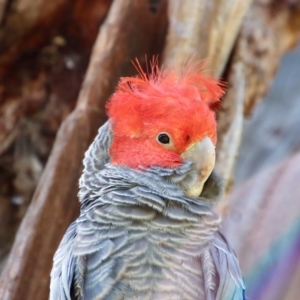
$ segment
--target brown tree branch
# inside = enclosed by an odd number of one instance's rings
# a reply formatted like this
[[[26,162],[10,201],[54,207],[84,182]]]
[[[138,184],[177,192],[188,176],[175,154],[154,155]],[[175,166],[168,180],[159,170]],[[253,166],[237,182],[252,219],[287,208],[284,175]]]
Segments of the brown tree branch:
[[[243,112],[246,86],[245,85],[246,80],[244,66],[241,62],[235,62],[230,70],[228,81],[228,86],[226,94],[222,101],[222,105],[218,113],[218,140],[216,149],[217,153],[216,164],[216,170],[223,178],[226,189],[228,190],[230,181],[233,171],[242,136],[244,116]]]
[[[220,174],[223,178],[227,194],[230,190],[233,180],[233,172],[238,153],[241,136],[243,129],[243,115],[249,115],[255,106],[265,95],[275,75],[278,66],[284,53],[297,43],[300,37],[300,22],[295,22],[300,14],[300,10],[292,9],[288,1],[277,6],[275,1],[271,1],[266,5],[264,1],[256,0],[252,4],[244,19],[239,36],[232,54],[232,58],[230,63],[227,68],[228,80],[228,90],[223,100],[222,106],[218,114],[218,129],[217,160],[216,167]],[[227,205],[226,201],[220,204],[220,210],[225,214]],[[239,75],[234,76],[239,69]],[[243,110],[240,105],[243,101]]]
[[[61,1],[39,1],[32,3],[22,0],[8,2],[5,9],[5,17],[0,26],[0,82],[0,232],[0,274],[3,268],[3,261],[8,254],[14,240],[16,232],[31,200],[38,181],[44,168],[60,124],[74,108],[84,74],[86,70],[91,49],[99,31],[99,27],[107,13],[111,0],[92,0],[87,2],[82,0],[66,1],[61,6]]]
[[[240,28],[241,23],[250,3],[250,0],[233,0],[199,1],[195,0],[189,1],[173,0],[169,2],[169,14],[170,26],[164,51],[164,63],[173,66],[179,66],[187,59],[194,55],[194,59],[208,59],[210,72],[216,76],[220,76],[222,73],[231,51]]]

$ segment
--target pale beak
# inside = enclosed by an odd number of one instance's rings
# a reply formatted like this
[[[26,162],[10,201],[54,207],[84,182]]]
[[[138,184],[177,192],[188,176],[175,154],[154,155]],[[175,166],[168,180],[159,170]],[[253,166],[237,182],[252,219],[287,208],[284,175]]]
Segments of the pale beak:
[[[206,137],[201,140],[187,149],[187,150],[180,155],[185,160],[191,161],[193,163],[193,167],[191,172],[191,176],[189,178],[184,184],[184,188],[187,195],[191,197],[198,197],[201,193],[205,182],[210,175],[215,165],[215,147],[210,138]]]

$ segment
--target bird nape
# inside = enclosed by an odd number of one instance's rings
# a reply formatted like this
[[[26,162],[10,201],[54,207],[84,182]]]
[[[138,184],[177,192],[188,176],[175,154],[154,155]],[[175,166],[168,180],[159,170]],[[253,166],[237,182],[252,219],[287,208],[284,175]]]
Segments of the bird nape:
[[[221,194],[221,180],[213,170],[215,161],[216,128],[215,109],[224,91],[224,84],[213,78],[202,74],[201,67],[192,68],[188,66],[180,72],[170,69],[160,70],[154,61],[150,74],[144,73],[138,64],[139,76],[122,78],[107,105],[108,121],[100,128],[97,136],[85,155],[83,173],[80,179],[79,199],[81,203],[80,216],[71,224],[63,238],[54,257],[50,288],[50,300],[79,299],[91,300],[96,299],[176,299],[239,300],[244,299],[244,285],[236,255],[219,231],[221,219],[213,207]]]

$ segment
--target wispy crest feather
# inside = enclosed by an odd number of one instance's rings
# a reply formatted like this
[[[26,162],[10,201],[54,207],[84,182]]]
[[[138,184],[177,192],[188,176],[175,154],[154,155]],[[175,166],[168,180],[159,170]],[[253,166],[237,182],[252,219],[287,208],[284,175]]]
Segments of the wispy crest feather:
[[[215,121],[215,108],[217,107],[224,92],[224,83],[210,76],[203,73],[204,64],[201,62],[196,63],[188,62],[180,71],[170,68],[159,69],[158,60],[155,56],[146,71],[144,71],[137,59],[134,64],[139,74],[137,77],[122,77],[115,92],[107,104],[107,112],[113,123],[115,135],[122,135],[130,133],[130,136],[138,136],[144,129],[145,124],[154,124],[164,124],[165,128],[169,128],[190,125],[189,131],[195,128],[199,133],[212,132],[216,126]],[[215,134],[212,134],[212,140],[216,140]],[[181,115],[180,121],[176,116]]]
[[[170,68],[159,68],[157,57],[153,57],[149,64],[150,67],[146,66],[146,70],[145,72],[137,59],[133,63],[138,73],[138,77],[123,77],[120,81],[117,90],[126,93],[140,95],[141,91],[143,95],[150,96],[148,97],[177,93],[179,92],[183,97],[189,97],[192,90],[193,95],[195,87],[200,99],[210,105],[219,101],[220,98],[224,93],[226,85],[225,83],[211,76],[204,74],[205,63],[203,61],[193,62],[192,59],[185,64],[180,71]]]

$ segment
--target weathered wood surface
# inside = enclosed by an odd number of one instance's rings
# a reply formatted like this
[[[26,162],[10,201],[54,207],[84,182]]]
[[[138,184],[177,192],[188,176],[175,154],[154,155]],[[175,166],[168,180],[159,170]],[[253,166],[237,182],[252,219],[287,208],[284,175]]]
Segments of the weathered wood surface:
[[[234,185],[239,186],[246,180],[262,170],[278,163],[288,157],[300,151],[300,87],[299,83],[300,73],[300,46],[298,45],[297,49],[293,49],[290,53],[286,54],[282,61],[277,75],[273,82],[266,98],[257,107],[254,111],[250,119],[246,121],[243,140],[239,154],[236,170],[234,175],[236,184]]]
[[[54,0],[43,4],[39,1],[19,1],[0,2],[5,6],[5,17],[0,24],[0,262],[5,258],[13,242],[15,234],[31,200],[32,196],[50,153],[55,136],[62,121],[68,116],[75,106],[81,83],[87,67],[92,46],[97,35],[99,26],[105,17],[110,4],[110,0],[92,0],[87,3],[80,0],[64,2]],[[43,17],[39,17],[39,12]]]
[[[230,188],[231,182],[230,182],[234,167],[237,154],[239,150],[241,138],[242,138],[244,115],[243,111],[244,109],[244,102],[246,89],[245,68],[243,62],[235,62],[231,67],[228,82],[228,86],[225,97],[223,98],[222,105],[218,113],[218,141],[216,149],[217,155],[216,171],[222,176],[224,183],[226,193]]]
[[[235,166],[235,162],[239,152],[239,147],[245,116],[249,116],[256,105],[266,94],[275,75],[282,56],[287,51],[296,45],[300,37],[300,22],[298,22],[300,15],[300,11],[294,3],[292,4],[288,1],[269,1],[255,0],[251,5],[245,17],[229,62],[225,76],[228,80],[228,92],[224,97],[221,108],[218,113],[218,130],[217,161],[216,168],[224,179],[226,193],[230,192],[234,179],[233,173]],[[226,202],[220,203],[220,210],[225,214],[226,206]],[[239,74],[234,77],[238,69]],[[243,109],[239,106],[243,103]]]
[[[233,193],[229,198],[228,214],[223,225],[223,229],[238,254],[248,289],[248,295],[250,299],[265,300],[295,300],[299,298],[300,262],[300,184],[300,89],[299,82],[300,46],[284,56],[278,73],[266,98],[255,110],[252,119],[247,122],[235,173],[236,183]]]
[[[231,51],[240,28],[241,23],[251,1],[249,0],[227,0],[205,1],[192,0],[188,1],[173,0],[169,2],[169,16],[170,24],[166,44],[164,51],[164,62],[166,65],[177,66],[185,62],[188,58],[193,56],[195,60],[206,59],[209,63],[209,71],[216,76],[221,76]]]

